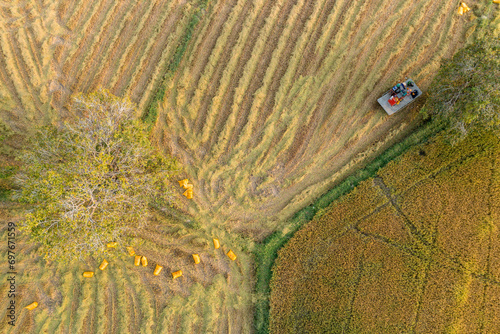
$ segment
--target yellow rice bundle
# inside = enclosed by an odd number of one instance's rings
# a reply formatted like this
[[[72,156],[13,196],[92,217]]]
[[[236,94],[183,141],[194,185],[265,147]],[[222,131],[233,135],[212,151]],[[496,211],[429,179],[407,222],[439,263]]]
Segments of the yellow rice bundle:
[[[236,257],[236,256],[232,250],[228,250],[230,251],[227,253],[227,255],[232,261],[235,261]]]
[[[155,269],[153,273],[156,276],[158,276],[161,271],[163,267],[157,264]]]
[[[186,190],[183,194],[186,198],[191,199],[193,198],[193,192],[192,188],[190,188]]]
[[[104,259],[99,267],[100,270],[104,270],[107,266],[108,265],[108,261],[105,259]]]
[[[34,302],[30,304],[25,307],[26,309],[31,310],[35,309],[38,305],[38,303],[36,302]]]
[[[175,279],[182,276],[182,270],[178,270],[180,271],[172,272],[173,279]]]
[[[90,272],[85,272],[83,273],[83,277],[84,277],[88,278],[93,277],[94,273],[95,272],[88,271]]]
[[[129,256],[134,256],[135,254],[135,249],[134,251],[133,247],[127,246],[126,248],[129,254]]]

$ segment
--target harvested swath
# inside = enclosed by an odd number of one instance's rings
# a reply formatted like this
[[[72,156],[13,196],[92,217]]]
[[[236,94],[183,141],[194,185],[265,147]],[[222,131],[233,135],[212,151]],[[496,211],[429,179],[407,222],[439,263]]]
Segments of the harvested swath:
[[[239,56],[231,58],[236,60],[236,64],[232,75],[220,83],[224,83],[230,80],[226,91],[221,99],[223,103],[220,108],[219,112],[208,115],[214,121],[207,121],[208,126],[206,130],[210,137],[207,141],[207,139],[203,140],[206,146],[204,149],[207,153],[214,144],[216,139],[223,128],[223,123],[225,120],[232,121],[228,118],[230,114],[231,104],[236,93],[236,89],[241,79],[245,75],[244,68],[245,64],[249,61],[257,39],[251,37],[259,32],[264,25],[266,17],[270,15],[273,3],[272,1],[266,1],[263,6],[258,7],[254,6],[252,11],[247,20],[252,20],[243,24],[250,24],[250,28],[247,28],[246,33],[240,33],[246,38],[236,45],[237,48],[242,50],[238,52]],[[203,59],[194,59],[193,62],[197,63],[203,63]],[[208,58],[206,54],[203,57]]]
[[[23,58],[29,66],[31,70],[30,74],[31,74],[30,78],[33,83],[35,87],[43,84],[42,79],[42,62],[40,56],[38,52],[41,46],[37,41],[33,31],[33,27],[27,27],[29,28],[19,30],[17,40],[21,42],[21,51],[23,54]],[[20,34],[24,34],[21,37]]]
[[[185,28],[185,24],[196,11],[198,5],[188,6],[183,2],[160,0],[152,2],[113,1],[103,0],[93,3],[78,1],[68,4],[61,2],[56,4],[42,3],[32,0],[19,4],[15,3],[2,6],[2,18],[0,22],[3,28],[0,46],[4,50],[5,65],[1,64],[0,73],[12,100],[19,106],[30,110],[29,117],[53,119],[69,117],[67,106],[68,99],[74,91],[95,89],[99,85],[116,88],[115,92],[132,95],[136,102],[146,103],[158,86],[169,59],[179,44]],[[49,103],[56,110],[57,114],[46,115],[50,112]]]
[[[128,86],[127,91],[133,99],[138,101],[141,99],[141,95],[148,91],[151,95],[154,91],[153,87],[147,84],[149,80],[158,84],[161,79],[166,64],[174,54],[176,46],[181,38],[187,18],[183,13],[186,9],[182,7],[178,6],[168,18],[159,29],[160,33],[155,39],[156,43],[151,46],[150,51],[143,56],[140,63],[132,77]],[[155,69],[164,69],[158,71]],[[151,89],[144,89],[146,87]]]
[[[105,326],[105,331],[108,332],[116,331],[117,317],[118,317],[117,312],[116,285],[112,282],[106,287],[105,293],[102,295],[105,299],[104,306],[105,304],[104,315],[106,319],[104,322]]]
[[[306,22],[310,19],[314,9],[314,6],[309,2],[303,2],[301,7],[295,6],[291,12],[297,17],[292,19],[292,14],[286,23],[286,27],[293,27],[290,32],[285,30],[280,36],[280,40],[277,45],[283,44],[282,48],[278,48],[273,52],[277,54],[283,54],[288,56],[288,58],[276,57],[270,58],[274,60],[278,59],[281,66],[277,66],[270,63],[270,68],[277,68],[272,75],[266,82],[268,86],[267,88],[265,84],[262,88],[269,92],[262,103],[259,112],[259,117],[253,125],[253,129],[262,129],[268,118],[272,113],[278,89],[281,84],[284,74],[288,70],[293,55],[292,52],[296,47],[299,38],[303,33]],[[256,134],[250,147],[255,148],[258,143],[256,139],[260,137],[256,131],[251,131]],[[287,42],[280,43],[283,39]],[[256,105],[251,108],[257,107]]]
[[[140,2],[134,7],[133,12],[137,14],[129,18],[125,19],[122,23],[122,27],[117,38],[113,43],[110,50],[102,64],[103,68],[95,78],[94,84],[104,86],[102,87],[107,87],[112,77],[117,71],[120,59],[123,57],[127,49],[124,45],[131,42],[131,39],[135,38],[139,30],[143,27],[144,23],[149,16],[150,11],[154,8],[154,2]],[[104,66],[105,63],[108,66]]]
[[[73,13],[68,19],[65,23],[71,30],[75,30],[76,27],[81,26],[84,22],[88,21],[89,17],[91,17],[95,11],[96,7],[95,5],[82,0],[79,0],[76,7],[78,10]],[[94,8],[94,11],[89,9]]]
[[[77,7],[78,1],[74,1],[68,2],[63,0],[59,0],[59,5],[57,9],[57,14],[59,19],[63,22],[67,22],[68,20],[76,9]]]
[[[141,54],[146,46],[144,40],[136,37],[136,41],[132,46],[129,43],[130,51],[126,56],[121,59],[119,71],[114,76],[119,80],[110,83],[113,84],[113,91],[118,92],[125,90],[126,83],[123,79],[127,78],[127,80],[137,67],[141,58]],[[157,33],[153,31],[168,15],[167,6],[162,6],[157,2],[152,10],[150,15],[141,30],[136,36],[149,36],[153,40]]]
[[[8,58],[15,60],[13,66],[14,73],[19,74],[19,77],[15,76],[14,77],[15,82],[19,82],[25,86],[30,95],[32,95],[32,102],[35,108],[40,111],[41,107],[41,103],[39,99],[39,95],[33,86],[30,79],[31,74],[25,63],[18,45],[14,40],[13,34],[9,34],[7,38],[7,45],[10,49],[11,57]]]
[[[237,135],[240,135],[243,129],[247,124],[248,118],[250,113],[250,109],[254,100],[254,96],[257,91],[262,85],[265,73],[270,63],[274,48],[266,47],[275,44],[285,28],[285,23],[291,10],[295,4],[290,1],[278,6],[279,2],[275,4],[275,8],[270,17],[278,19],[268,21],[262,30],[263,35],[257,36],[258,40],[263,41],[252,51],[254,58],[251,58],[247,64],[251,64],[251,68],[247,69],[247,74],[250,79],[247,83],[242,97],[238,109],[239,116],[234,126],[231,130],[228,145],[226,151],[226,155],[238,141]],[[219,134],[216,130],[211,137],[216,141]],[[217,126],[216,129],[224,127]]]
[[[3,85],[8,89],[11,95],[11,97],[16,103],[19,108],[23,108],[23,104],[20,97],[10,76],[7,72],[6,69],[5,58],[3,50],[1,44],[0,46],[0,81],[1,79]]]
[[[425,87],[430,82],[428,74],[437,69],[441,57],[450,55],[459,45],[467,25],[450,11],[453,4],[424,0],[396,5],[381,0],[373,2],[330,2],[313,4],[306,2],[266,2],[242,8],[242,1],[228,3],[210,16],[203,33],[196,42],[191,58],[183,64],[170,86],[156,132],[172,153],[180,157],[187,164],[187,173],[200,181],[200,189],[192,209],[236,220],[251,220],[271,217],[284,208],[279,217],[286,217],[336,180],[377,150],[369,147],[375,140],[383,143],[408,130],[415,114],[405,112],[388,119],[369,103],[401,76],[409,74]],[[218,40],[214,41],[214,31],[219,31]],[[407,23],[410,28],[399,29]]]
[[[101,1],[98,6],[92,6],[93,10],[87,15],[90,15],[82,25],[83,30],[85,33],[82,38],[78,42],[78,47],[68,60],[65,60],[64,65],[62,69],[64,73],[80,73],[76,71],[80,69],[84,62],[82,61],[76,62],[77,59],[84,60],[89,50],[93,45],[98,32],[106,17],[110,12],[113,6],[113,1]],[[69,80],[74,81],[73,77],[68,77]]]
[[[221,14],[211,16],[207,19],[208,23],[203,25],[203,28],[198,32],[198,36],[194,42],[192,47],[192,51],[186,62],[190,69],[189,73],[185,73],[186,77],[184,79],[189,83],[184,87],[187,92],[183,93],[189,101],[190,101],[195,93],[195,88],[199,86],[199,81],[209,60],[207,53],[211,53],[219,36],[223,25],[236,2],[232,1],[231,3],[219,2],[212,12]]]
[[[93,288],[96,283],[89,283],[86,281],[82,285],[76,299],[78,303],[76,310],[72,314],[72,319],[71,328],[70,332],[76,333],[83,332],[90,332],[91,330],[90,324],[87,322],[92,318],[90,318],[92,313],[95,312],[95,304],[93,303],[95,296],[94,294],[96,293],[95,288]]]
[[[87,60],[84,60],[84,65],[80,71],[79,70],[75,76],[76,85],[72,87],[73,91],[88,91],[88,82],[92,80],[100,68],[104,62],[101,61],[102,55],[108,53],[108,49],[119,31],[116,27],[125,20],[122,19],[125,14],[131,10],[132,3],[128,2],[121,2],[114,7],[110,13],[110,17],[105,20],[102,29],[98,35],[103,36],[99,41],[99,43],[94,43],[94,47]]]
[[[102,1],[99,9],[91,18],[87,23],[88,25],[84,38],[79,42],[79,46],[77,50],[65,63],[62,70],[66,73],[75,73],[70,77],[68,77],[67,84],[73,91],[78,91],[79,74],[85,73],[85,66],[92,56],[92,50],[101,47],[101,34],[105,28],[105,24],[113,15],[113,11],[118,5],[118,3],[111,1],[110,2]]]
[[[198,77],[194,87],[198,88],[194,95],[191,105],[199,110],[193,123],[194,132],[200,132],[207,117],[209,105],[213,99],[219,86],[222,74],[226,67],[226,63],[236,43],[251,6],[244,6],[243,1],[233,1],[224,6],[221,13],[215,17],[207,33],[208,41],[199,45],[198,49],[203,52],[204,57],[200,59],[203,66],[197,66],[204,69],[203,75]],[[206,54],[212,54],[207,58]]]
[[[63,64],[66,59],[72,50],[73,52],[76,47],[77,43],[73,46],[72,46],[71,50],[66,44],[69,40],[76,40],[75,42],[77,42],[83,37],[83,34],[76,36],[70,33],[77,27],[80,26],[90,18],[93,12],[90,8],[90,3],[80,0],[72,2],[75,6],[75,9],[71,17],[69,17],[64,21],[65,25],[68,29],[67,33],[56,37],[60,38],[59,41],[63,41],[63,43],[57,43],[54,52],[53,57],[57,64]],[[80,2],[84,2],[83,4]]]
[[[133,29],[134,34],[126,41],[125,45],[127,45],[125,51],[120,51],[121,53],[118,63],[114,66],[115,70],[111,72],[113,75],[107,85],[115,86],[123,74],[122,71],[126,69],[136,57],[137,48],[141,48],[144,49],[144,41],[138,36],[143,36],[144,33],[151,31],[150,29],[165,17],[166,11],[161,9],[161,5],[157,2],[151,2],[151,3],[146,12],[141,19],[139,25]],[[117,74],[121,73],[121,75]]]

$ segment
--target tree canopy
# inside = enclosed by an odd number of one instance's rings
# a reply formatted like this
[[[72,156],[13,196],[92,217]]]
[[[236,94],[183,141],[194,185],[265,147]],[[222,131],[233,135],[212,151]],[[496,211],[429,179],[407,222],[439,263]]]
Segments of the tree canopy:
[[[500,38],[494,31],[484,28],[485,34],[477,38],[473,43],[458,51],[453,58],[444,61],[437,76],[429,90],[429,98],[425,110],[439,119],[450,123],[452,138],[458,141],[476,128],[482,128],[492,130],[500,134]]]
[[[17,197],[22,202],[31,203],[33,207],[26,217],[21,229],[27,232],[33,241],[41,243],[43,253],[47,259],[65,260],[77,257],[97,256],[105,252],[107,242],[117,241],[121,242],[128,232],[143,225],[147,220],[150,206],[156,204],[173,203],[173,189],[167,185],[166,179],[175,173],[176,165],[173,159],[164,157],[155,150],[150,142],[147,127],[134,117],[134,106],[129,100],[117,98],[104,89],[87,95],[80,94],[74,97],[71,108],[82,116],[70,123],[66,122],[61,126],[43,126],[30,139],[29,144],[19,157],[23,166],[17,178],[19,186]]]

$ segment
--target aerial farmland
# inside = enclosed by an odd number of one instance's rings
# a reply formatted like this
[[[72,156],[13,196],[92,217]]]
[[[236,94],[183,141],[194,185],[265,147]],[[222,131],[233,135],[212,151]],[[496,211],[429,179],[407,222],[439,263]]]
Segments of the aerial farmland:
[[[498,135],[482,128],[457,141],[449,139],[448,124],[430,102],[439,100],[432,92],[446,62],[483,41],[498,41],[500,30],[500,4],[492,0],[456,1],[238,0],[74,0],[30,0],[0,2],[0,248],[5,255],[0,270],[0,333],[480,333],[494,333],[498,327],[498,260],[499,176]],[[490,115],[487,123],[496,124],[498,82],[494,66],[488,88],[494,102],[472,105]],[[376,101],[387,94],[399,102],[395,89],[402,90],[407,100],[391,115]],[[485,52],[493,63],[498,59],[498,42]],[[89,184],[89,200],[72,200]],[[79,205],[85,210],[85,219],[74,212]],[[466,124],[475,124],[476,117],[468,114]],[[404,82],[418,86],[418,96]],[[465,93],[452,99],[465,102]]]

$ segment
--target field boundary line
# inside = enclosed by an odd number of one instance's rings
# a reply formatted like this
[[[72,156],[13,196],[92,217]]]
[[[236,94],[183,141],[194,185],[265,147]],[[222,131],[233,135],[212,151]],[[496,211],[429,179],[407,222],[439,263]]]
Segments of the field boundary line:
[[[361,281],[363,276],[366,247],[366,243],[364,249],[358,263],[356,280],[354,283],[354,287],[351,292],[349,303],[349,307],[348,316],[344,323],[342,327],[342,333],[350,331],[350,326],[353,315],[352,313],[353,311],[355,300],[358,294],[359,285]]]
[[[416,328],[418,323],[419,317],[421,311],[421,307],[423,298],[427,285],[429,276],[429,272],[431,264],[431,260],[426,260],[425,265],[424,276],[421,281],[420,291],[414,318],[411,325],[411,333],[416,333]]]
[[[375,185],[381,189],[383,193],[401,218],[402,218],[406,226],[409,230],[410,234],[425,245],[427,246],[430,244],[424,239],[422,234],[417,227],[408,217],[402,210],[398,204],[396,199],[393,195],[390,188],[387,186],[381,177],[377,175],[373,179]]]
[[[285,245],[290,238],[303,226],[314,218],[319,211],[326,208],[337,199],[353,190],[360,182],[376,175],[379,169],[388,163],[406,152],[411,148],[426,141],[444,129],[445,124],[432,121],[428,121],[421,125],[403,140],[393,145],[369,162],[365,167],[354,172],[345,178],[330,190],[314,201],[314,203],[302,209],[295,214],[288,225],[289,232],[285,233],[280,231],[276,231],[267,237],[254,251],[256,274],[254,293],[263,296],[255,302],[254,325],[254,329],[256,333],[269,333],[269,324],[270,310],[269,299],[271,291],[270,287],[270,283],[273,272],[273,266],[278,254],[278,250]]]

